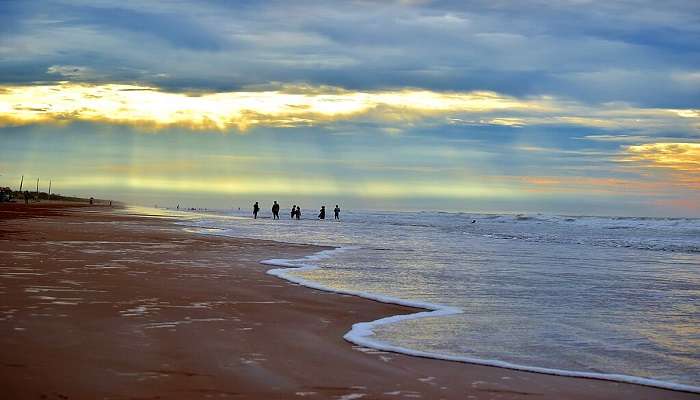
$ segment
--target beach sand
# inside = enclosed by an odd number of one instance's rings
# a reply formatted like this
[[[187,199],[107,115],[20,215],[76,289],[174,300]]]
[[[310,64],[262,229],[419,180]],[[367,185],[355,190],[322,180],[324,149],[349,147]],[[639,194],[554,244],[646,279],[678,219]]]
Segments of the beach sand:
[[[114,212],[110,208],[39,203],[30,205],[0,203],[0,396],[5,399],[297,399],[580,399],[699,399],[699,395],[606,381],[560,377],[380,352],[354,346],[341,338],[354,323],[417,310],[308,289],[265,274],[261,260],[273,258],[298,258],[321,250],[317,247],[189,234],[167,219],[131,216]]]

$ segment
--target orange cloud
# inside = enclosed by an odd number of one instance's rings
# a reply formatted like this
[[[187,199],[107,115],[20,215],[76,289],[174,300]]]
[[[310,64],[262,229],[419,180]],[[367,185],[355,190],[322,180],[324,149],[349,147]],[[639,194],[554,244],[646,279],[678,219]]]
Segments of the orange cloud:
[[[521,177],[522,181],[527,182],[526,183],[538,186],[553,186],[562,184],[562,180],[557,178],[545,177],[537,177],[525,176]]]
[[[641,194],[655,194],[669,185],[663,182],[655,181],[614,178],[589,177],[583,176],[508,176],[499,178],[510,181],[522,183],[526,185],[525,190],[532,192],[544,193],[548,192],[553,193],[579,193],[588,194],[592,193],[607,194],[614,194],[634,192]]]
[[[647,144],[628,146],[625,149],[625,156],[619,161],[630,163],[661,172],[662,172],[674,182],[679,185],[694,189],[700,189],[700,143],[649,143]]]
[[[700,173],[700,143],[649,143],[640,145],[627,146],[626,151],[628,156],[625,160],[643,162],[657,167],[668,168],[675,170]]]

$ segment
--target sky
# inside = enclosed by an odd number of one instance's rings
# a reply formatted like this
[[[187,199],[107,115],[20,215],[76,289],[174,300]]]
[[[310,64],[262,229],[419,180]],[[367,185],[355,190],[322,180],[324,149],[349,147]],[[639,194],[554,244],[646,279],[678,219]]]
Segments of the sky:
[[[308,209],[341,204],[344,209],[415,210],[651,216],[700,216],[700,1],[567,0],[527,1],[111,1],[4,1],[0,2],[0,186],[18,187],[21,177],[45,191],[50,180],[53,192],[126,201],[132,204],[211,208],[250,207],[252,202],[298,204]]]

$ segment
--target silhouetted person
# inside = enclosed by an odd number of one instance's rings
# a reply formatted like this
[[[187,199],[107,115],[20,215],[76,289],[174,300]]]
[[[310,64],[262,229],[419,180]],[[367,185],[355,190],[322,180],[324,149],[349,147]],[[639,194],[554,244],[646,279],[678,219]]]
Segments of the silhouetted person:
[[[89,204],[92,205],[94,204],[94,199],[92,196],[89,200]]]
[[[29,203],[30,195],[28,191],[25,191],[24,194],[25,204],[28,205]]]
[[[253,207],[253,211],[254,219],[257,219],[257,215],[260,209],[258,202],[255,202],[254,206]]]
[[[275,201],[273,203],[272,209],[273,219],[279,219],[279,212],[280,208],[279,204]]]
[[[176,209],[179,210],[180,209],[180,205],[178,204]]]
[[[301,211],[300,206],[297,206],[295,215],[297,220],[300,220],[301,215]]]
[[[334,218],[335,220],[339,220],[339,217],[340,209],[338,205],[336,205],[334,209]]]
[[[322,206],[319,213],[318,218],[322,220],[326,219],[325,218],[325,206]]]
[[[295,218],[296,214],[296,205],[293,205],[293,206],[290,213],[290,218],[293,219]]]

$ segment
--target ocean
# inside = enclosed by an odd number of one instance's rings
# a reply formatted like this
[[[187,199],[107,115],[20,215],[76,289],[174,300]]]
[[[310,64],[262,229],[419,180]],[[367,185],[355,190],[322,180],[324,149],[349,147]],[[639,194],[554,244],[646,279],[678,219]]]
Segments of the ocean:
[[[700,218],[651,218],[427,212],[342,212],[341,221],[313,219],[317,212],[306,210],[305,219],[294,221],[283,211],[281,220],[251,219],[247,211],[173,212],[187,230],[199,233],[331,246],[338,248],[298,260],[267,260],[273,274],[311,287],[359,295],[381,301],[421,306],[430,310],[413,316],[390,317],[379,321],[359,321],[345,337],[356,344],[411,354],[564,375],[593,377],[700,392]]]

